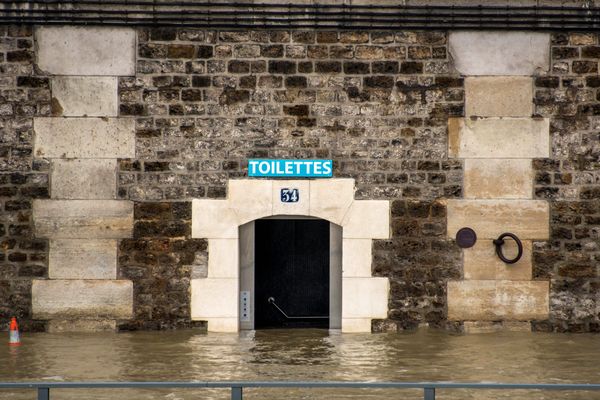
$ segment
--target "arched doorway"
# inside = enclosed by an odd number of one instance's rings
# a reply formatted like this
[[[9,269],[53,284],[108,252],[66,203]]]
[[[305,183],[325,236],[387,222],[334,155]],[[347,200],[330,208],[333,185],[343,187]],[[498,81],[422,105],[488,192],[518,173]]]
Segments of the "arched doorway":
[[[303,216],[274,216],[250,222],[240,227],[240,329],[299,328],[322,328],[341,329],[342,281],[342,227],[322,219]]]
[[[387,317],[389,290],[388,278],[375,277],[371,275],[372,239],[388,239],[390,235],[390,211],[389,200],[354,200],[354,179],[285,180],[241,179],[228,181],[228,198],[223,200],[203,199],[194,199],[192,203],[192,238],[208,238],[208,277],[191,280],[191,314],[193,320],[203,320],[208,322],[208,330],[218,332],[236,332],[245,327],[244,306],[252,298],[252,294],[246,295],[241,285],[241,276],[247,264],[239,254],[249,236],[241,234],[245,225],[253,221],[277,216],[289,219],[294,216],[324,220],[339,227],[341,247],[341,329],[345,332],[371,332],[371,319]],[[299,201],[285,204],[279,201],[279,192],[285,188],[295,188],[299,194]]]

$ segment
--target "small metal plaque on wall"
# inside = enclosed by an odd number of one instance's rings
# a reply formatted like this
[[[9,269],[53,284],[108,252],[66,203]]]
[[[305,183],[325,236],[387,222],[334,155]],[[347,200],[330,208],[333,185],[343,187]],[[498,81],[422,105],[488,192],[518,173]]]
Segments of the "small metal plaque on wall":
[[[281,202],[286,203],[295,203],[299,201],[299,190],[295,188],[282,188],[280,192],[280,198]]]

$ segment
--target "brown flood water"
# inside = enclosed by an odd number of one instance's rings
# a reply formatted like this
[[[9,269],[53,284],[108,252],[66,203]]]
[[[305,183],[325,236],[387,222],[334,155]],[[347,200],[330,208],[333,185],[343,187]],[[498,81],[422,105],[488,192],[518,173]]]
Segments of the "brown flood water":
[[[22,347],[0,350],[0,381],[184,381],[247,380],[274,381],[283,380],[306,381],[433,381],[531,383],[600,383],[600,335],[578,335],[527,333],[510,333],[459,335],[429,330],[398,334],[343,334],[321,330],[273,330],[234,334],[205,334],[194,331],[81,334],[24,334]],[[225,390],[116,390],[107,389],[90,392],[79,390],[57,390],[51,392],[51,400],[168,400],[229,399],[229,392]],[[411,390],[268,389],[246,389],[243,396],[245,400],[260,399],[422,399],[422,392]],[[600,399],[600,392],[571,392],[438,390],[437,399]],[[35,393],[30,390],[0,391],[0,400],[35,399]]]

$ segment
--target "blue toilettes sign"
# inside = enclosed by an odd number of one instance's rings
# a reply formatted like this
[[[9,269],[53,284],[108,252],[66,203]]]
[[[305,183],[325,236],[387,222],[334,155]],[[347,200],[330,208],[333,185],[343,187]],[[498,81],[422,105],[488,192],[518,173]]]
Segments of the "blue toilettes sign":
[[[333,165],[332,160],[300,160],[278,159],[249,159],[248,164],[248,177],[299,177],[322,178],[332,177]]]

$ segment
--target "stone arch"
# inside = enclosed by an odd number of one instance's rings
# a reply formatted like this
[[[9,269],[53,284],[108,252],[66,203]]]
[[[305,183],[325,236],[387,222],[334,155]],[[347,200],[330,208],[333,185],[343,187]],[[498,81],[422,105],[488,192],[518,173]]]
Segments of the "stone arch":
[[[384,200],[354,200],[354,179],[288,180],[237,179],[228,181],[228,197],[222,200],[206,199],[194,199],[192,203],[192,237],[208,239],[208,277],[191,281],[191,314],[193,320],[207,320],[209,331],[222,332],[235,332],[239,330],[239,226],[257,219],[278,215],[304,215],[324,219],[342,227],[342,332],[370,332],[372,318],[387,318],[389,279],[371,276],[371,248],[373,239],[386,239],[390,237],[390,203]],[[288,187],[299,188],[300,198],[297,203],[280,203],[279,198],[280,189]]]

